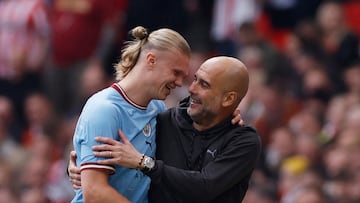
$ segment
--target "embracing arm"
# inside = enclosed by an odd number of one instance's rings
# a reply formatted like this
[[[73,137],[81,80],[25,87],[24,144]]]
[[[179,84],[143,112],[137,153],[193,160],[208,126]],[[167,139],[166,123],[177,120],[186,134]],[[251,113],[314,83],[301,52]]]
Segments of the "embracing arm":
[[[170,187],[174,191],[182,196],[195,200],[204,201],[204,198],[211,200],[223,193],[235,185],[243,181],[247,182],[256,164],[260,151],[260,141],[258,135],[252,131],[244,135],[235,136],[222,150],[221,154],[218,154],[216,158],[205,166],[201,171],[193,171],[180,169],[167,165],[162,160],[157,160],[155,166],[151,171],[146,173],[151,179],[154,184],[162,184],[166,187]],[[120,134],[123,143],[110,139],[101,137],[95,138],[99,141],[105,143],[101,145],[93,147],[96,156],[107,157],[111,150],[113,158],[105,160],[98,161],[98,163],[105,164],[117,164],[131,168],[135,168],[141,158],[141,156],[126,138],[126,137]]]
[[[238,139],[239,140],[234,140],[227,144],[221,153],[212,161],[203,167],[201,171],[193,171],[180,169],[167,165],[162,160],[157,160],[156,166],[154,170],[146,174],[150,177],[154,184],[161,184],[165,187],[169,187],[173,191],[181,196],[186,197],[194,202],[199,201],[210,201],[222,194],[237,184],[243,181],[245,186],[256,164],[260,151],[260,143],[255,140],[248,142]],[[248,137],[252,136],[257,137],[255,133],[254,135],[249,135]]]

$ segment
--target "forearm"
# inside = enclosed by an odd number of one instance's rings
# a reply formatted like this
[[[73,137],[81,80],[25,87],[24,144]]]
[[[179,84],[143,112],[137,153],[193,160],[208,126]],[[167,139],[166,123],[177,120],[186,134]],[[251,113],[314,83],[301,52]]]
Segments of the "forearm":
[[[102,202],[110,203],[115,202],[128,203],[129,201],[121,194],[112,187],[108,182],[108,175],[102,171],[101,171],[89,169],[88,170],[84,170],[81,172],[82,186],[84,202],[89,203],[104,203]]]
[[[84,202],[87,203],[104,203],[102,202],[111,203],[130,203],[130,201],[120,194],[110,186],[105,186],[105,187],[90,189],[92,190],[83,190],[84,196]]]
[[[209,163],[203,167],[201,171],[195,171],[179,169],[165,164],[161,161],[157,160],[155,169],[147,174],[151,179],[153,184],[158,184],[171,188],[171,190],[183,196],[195,201],[209,201],[236,185],[243,181],[246,181],[254,168],[256,163],[256,159],[253,154],[257,154],[257,147],[249,146],[248,150],[244,149],[241,154],[233,155],[234,151],[224,154],[219,158]]]
[[[157,159],[155,167],[151,172],[144,173],[151,178],[152,184],[156,184],[163,185],[168,188],[170,187],[172,191],[174,191],[184,197],[188,197],[190,199],[194,201],[198,200],[204,201],[205,198],[209,198],[209,200],[213,198],[212,194],[206,190],[206,181],[202,181],[203,174],[199,172],[195,171],[187,171],[170,166],[165,165],[163,161]]]

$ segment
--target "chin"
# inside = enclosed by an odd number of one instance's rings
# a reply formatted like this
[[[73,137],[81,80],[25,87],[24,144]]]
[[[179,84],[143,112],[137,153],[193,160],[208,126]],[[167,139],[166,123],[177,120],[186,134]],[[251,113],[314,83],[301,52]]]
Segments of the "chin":
[[[197,113],[194,109],[191,109],[190,106],[187,110],[187,114],[191,117],[196,117]]]

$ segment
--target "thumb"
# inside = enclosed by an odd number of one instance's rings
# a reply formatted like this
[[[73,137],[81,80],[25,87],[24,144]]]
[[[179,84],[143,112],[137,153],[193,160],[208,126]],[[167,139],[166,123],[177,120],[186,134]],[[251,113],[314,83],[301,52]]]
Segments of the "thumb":
[[[70,162],[74,163],[75,165],[76,163],[76,158],[77,156],[75,151],[73,149],[70,153]]]

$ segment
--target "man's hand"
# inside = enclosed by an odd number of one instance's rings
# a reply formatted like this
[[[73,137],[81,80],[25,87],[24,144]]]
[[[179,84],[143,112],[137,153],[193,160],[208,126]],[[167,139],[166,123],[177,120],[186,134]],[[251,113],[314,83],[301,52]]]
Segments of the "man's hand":
[[[70,155],[68,167],[69,179],[72,184],[74,189],[80,189],[81,187],[81,179],[80,168],[76,167],[76,152],[71,150]]]
[[[126,137],[121,130],[118,131],[121,142],[105,137],[96,137],[95,140],[104,144],[93,146],[94,155],[98,157],[109,157],[109,159],[103,160],[98,161],[97,163],[107,165],[118,165],[129,168],[136,168],[140,167],[143,155],[139,153]]]
[[[238,124],[240,126],[246,125],[245,124],[245,122],[244,122],[240,113],[240,109],[237,108],[233,113],[234,118],[233,118],[231,122],[233,123],[231,124],[235,124],[233,125]]]

